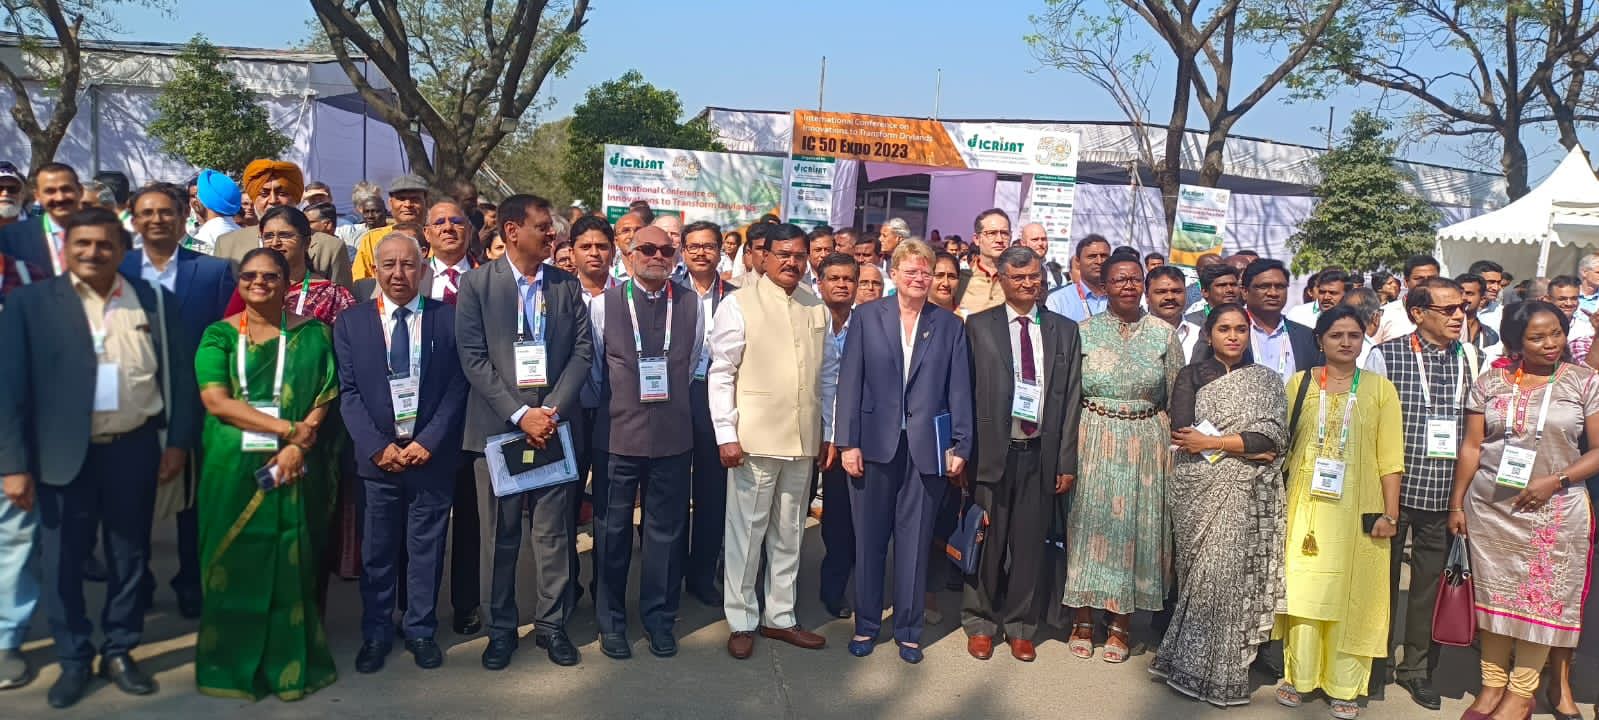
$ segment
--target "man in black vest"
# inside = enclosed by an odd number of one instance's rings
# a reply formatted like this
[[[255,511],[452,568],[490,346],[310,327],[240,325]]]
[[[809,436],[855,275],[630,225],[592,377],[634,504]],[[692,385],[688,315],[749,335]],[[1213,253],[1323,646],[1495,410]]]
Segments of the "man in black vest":
[[[606,495],[595,500],[607,504],[595,527],[596,611],[603,653],[618,660],[632,656],[627,636],[626,592],[632,551],[633,505],[640,488],[644,489],[640,605],[651,653],[661,658],[676,655],[677,643],[673,631],[682,580],[682,558],[678,551],[687,527],[690,491],[689,462],[694,439],[689,387],[701,354],[704,333],[698,295],[689,287],[670,281],[677,246],[659,226],[640,228],[629,251],[633,278],[594,300],[590,306],[596,356],[602,359],[610,390],[609,482]]]

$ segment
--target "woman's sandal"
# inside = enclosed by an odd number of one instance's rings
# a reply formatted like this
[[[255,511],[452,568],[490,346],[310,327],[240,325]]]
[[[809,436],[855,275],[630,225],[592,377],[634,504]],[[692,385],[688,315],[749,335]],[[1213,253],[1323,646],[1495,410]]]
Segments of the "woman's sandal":
[[[1094,653],[1093,634],[1093,623],[1088,623],[1079,622],[1072,625],[1072,633],[1067,646],[1072,655],[1085,659],[1091,659]],[[1086,636],[1080,636],[1080,631],[1087,631]]]
[[[1330,699],[1329,702],[1331,716],[1340,720],[1355,720],[1360,717],[1361,710],[1358,704],[1352,701],[1344,700]]]
[[[1107,624],[1108,635],[1104,649],[1103,660],[1108,663],[1117,664],[1125,662],[1128,658],[1130,651],[1128,632],[1126,628],[1119,627],[1113,623]],[[1120,648],[1113,644],[1116,640],[1120,642]]]
[[[1291,684],[1283,683],[1276,688],[1276,694],[1277,702],[1281,705],[1290,708],[1299,708],[1302,704],[1302,698],[1299,692]]]

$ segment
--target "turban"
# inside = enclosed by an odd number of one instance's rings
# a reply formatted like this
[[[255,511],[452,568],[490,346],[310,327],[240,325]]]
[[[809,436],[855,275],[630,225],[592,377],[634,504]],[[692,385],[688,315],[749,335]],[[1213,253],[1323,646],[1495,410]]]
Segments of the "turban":
[[[201,172],[197,180],[197,190],[198,198],[203,205],[213,211],[226,216],[237,215],[241,208],[241,196],[239,186],[224,174],[208,169]]]
[[[302,171],[295,163],[268,159],[257,159],[248,164],[244,171],[242,178],[244,188],[250,198],[255,198],[264,184],[273,180],[284,180],[293,202],[298,203],[303,193],[305,183]]]

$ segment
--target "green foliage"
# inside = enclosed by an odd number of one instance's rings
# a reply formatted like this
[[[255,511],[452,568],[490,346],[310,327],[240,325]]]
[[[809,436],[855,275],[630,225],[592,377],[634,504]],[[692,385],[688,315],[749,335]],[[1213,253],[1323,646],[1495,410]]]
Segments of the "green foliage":
[[[649,84],[637,70],[631,70],[618,78],[590,88],[582,102],[575,106],[568,131],[566,166],[561,174],[566,186],[590,207],[599,207],[603,174],[603,145],[607,143],[694,150],[724,151],[713,130],[704,121],[679,122],[684,110],[675,91],[661,89]]]
[[[555,208],[566,208],[577,196],[566,184],[564,174],[568,163],[567,150],[571,117],[535,126],[530,130],[519,129],[496,148],[488,163],[515,191],[536,194],[549,200]]]
[[[1389,162],[1397,144],[1385,137],[1389,123],[1365,111],[1355,113],[1339,144],[1316,161],[1323,177],[1314,194],[1321,200],[1311,215],[1287,244],[1295,254],[1291,267],[1296,274],[1309,274],[1331,265],[1362,272],[1400,267],[1408,256],[1431,251],[1440,214],[1420,198],[1405,191],[1403,175]]]
[[[271,127],[266,110],[257,103],[255,94],[241,85],[223,69],[224,56],[215,47],[197,34],[177,58],[177,69],[173,79],[166,84],[155,102],[157,117],[147,128],[149,135],[159,142],[163,151],[194,166],[213,169],[237,176],[252,159],[277,157],[289,147],[291,140]]]

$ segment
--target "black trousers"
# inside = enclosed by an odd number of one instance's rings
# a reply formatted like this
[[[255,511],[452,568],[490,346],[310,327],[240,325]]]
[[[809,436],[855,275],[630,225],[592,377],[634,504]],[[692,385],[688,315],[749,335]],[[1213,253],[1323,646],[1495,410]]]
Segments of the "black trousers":
[[[102,657],[128,653],[141,642],[145,610],[142,587],[148,561],[157,472],[161,453],[155,424],[150,423],[107,444],[90,444],[79,474],[65,486],[38,484],[36,488],[43,580],[41,603],[46,610],[58,659],[63,667],[88,667],[94,658],[93,629],[84,598],[82,567],[97,542],[102,540],[108,575],[106,597],[99,624],[105,638],[99,650]]]
[[[723,540],[727,499],[728,470],[721,465],[718,445],[711,421],[705,381],[693,381],[690,386],[690,397],[694,426],[694,444],[691,456],[691,510],[690,531],[684,535],[684,579],[687,587],[705,596],[720,596],[716,589],[719,576],[718,568],[723,554]]]
[[[596,619],[601,633],[625,633],[627,628],[627,584],[632,555],[634,498],[643,487],[641,561],[639,598],[640,612],[646,630],[653,633],[671,630],[679,607],[683,568],[680,547],[687,528],[690,452],[658,459],[614,454],[609,454],[609,483],[604,518],[596,524]]]
[[[398,597],[405,597],[404,636],[409,639],[434,637],[437,627],[436,606],[443,565],[454,479],[421,481],[404,473],[377,478],[358,478],[364,486],[362,516],[362,571],[359,584],[363,607],[362,626],[363,640],[388,642],[392,637],[394,627],[391,618]]]
[[[1052,520],[1054,478],[1042,476],[1040,452],[1036,443],[1032,447],[1008,449],[1005,473],[997,483],[973,483],[973,501],[988,512],[990,522],[976,575],[967,577],[963,595],[962,623],[968,635],[1004,636],[1012,639],[1031,640],[1039,625],[1037,596],[1044,573],[1045,544]]]
[[[843,606],[847,587],[854,567],[856,549],[849,479],[840,462],[836,468],[822,472],[823,512],[819,530],[825,547],[820,569],[820,596],[825,603]]]
[[[481,583],[479,563],[480,547],[482,540],[476,493],[476,479],[471,462],[463,461],[455,476],[450,517],[450,592],[452,609],[457,617],[463,617],[478,609],[481,603]]]
[[[1448,514],[1444,511],[1427,511],[1401,507],[1396,535],[1391,545],[1390,580],[1390,612],[1389,659],[1394,657],[1395,646],[1403,645],[1402,657],[1394,665],[1394,676],[1400,680],[1419,678],[1430,679],[1437,664],[1437,649],[1432,641],[1431,627],[1439,580],[1446,560],[1449,538],[1447,526]],[[1402,638],[1399,631],[1400,606],[1399,602],[1400,578],[1406,537],[1410,543],[1410,584],[1403,614],[1404,626]],[[1386,664],[1381,658],[1373,664],[1372,686],[1387,682]]]

